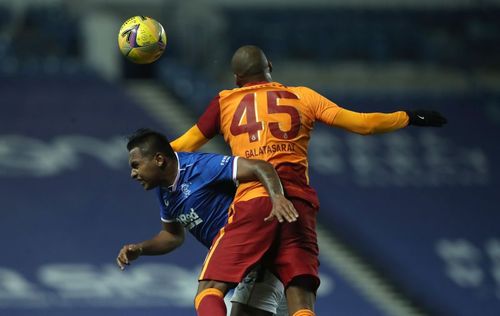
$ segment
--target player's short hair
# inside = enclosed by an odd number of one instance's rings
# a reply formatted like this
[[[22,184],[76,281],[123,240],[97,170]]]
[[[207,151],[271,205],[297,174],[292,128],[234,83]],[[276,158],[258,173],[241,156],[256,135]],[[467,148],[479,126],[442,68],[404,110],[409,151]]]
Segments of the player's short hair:
[[[175,156],[174,152],[171,146],[167,137],[160,133],[148,128],[140,128],[128,137],[127,149],[130,151],[134,148],[138,147],[143,155],[148,156],[152,156],[157,153],[161,153],[165,154],[169,158],[174,158]]]
[[[264,52],[259,47],[252,45],[246,45],[239,48],[234,54],[231,61],[231,65],[233,73],[241,77],[248,77],[256,75],[263,74],[269,69],[269,62]]]

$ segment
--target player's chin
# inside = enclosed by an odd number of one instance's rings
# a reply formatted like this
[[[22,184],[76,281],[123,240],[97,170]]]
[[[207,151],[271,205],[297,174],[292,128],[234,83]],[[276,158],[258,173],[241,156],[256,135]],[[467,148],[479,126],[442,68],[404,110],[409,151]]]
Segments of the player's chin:
[[[143,182],[141,183],[144,189],[146,190],[150,190],[155,188],[157,186],[148,182]]]

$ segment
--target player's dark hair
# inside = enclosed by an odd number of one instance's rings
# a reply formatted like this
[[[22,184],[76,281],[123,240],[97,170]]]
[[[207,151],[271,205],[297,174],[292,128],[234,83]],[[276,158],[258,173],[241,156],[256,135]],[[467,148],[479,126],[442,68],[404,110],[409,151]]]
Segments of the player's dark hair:
[[[241,77],[249,77],[259,75],[264,75],[270,65],[268,60],[266,56],[262,50],[258,47],[253,45],[246,45],[239,48],[234,54],[232,58],[231,65],[233,73]]]
[[[128,138],[127,148],[129,151],[136,147],[140,149],[142,154],[146,156],[150,156],[154,155],[159,152],[165,154],[169,158],[175,158],[175,155],[166,136],[162,134],[151,129],[146,128],[142,128],[137,130],[131,135]]]

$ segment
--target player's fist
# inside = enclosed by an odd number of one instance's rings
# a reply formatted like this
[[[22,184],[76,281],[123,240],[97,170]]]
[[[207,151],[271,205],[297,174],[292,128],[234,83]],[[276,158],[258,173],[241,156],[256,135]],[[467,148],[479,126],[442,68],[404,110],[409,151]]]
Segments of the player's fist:
[[[116,259],[117,265],[121,268],[119,269],[124,270],[126,265],[130,265],[130,262],[137,259],[142,253],[142,248],[140,245],[134,244],[129,244],[122,247]]]
[[[447,119],[438,112],[437,111],[423,110],[415,110],[411,111],[406,111],[409,117],[409,125],[422,126],[440,127],[447,123]]]

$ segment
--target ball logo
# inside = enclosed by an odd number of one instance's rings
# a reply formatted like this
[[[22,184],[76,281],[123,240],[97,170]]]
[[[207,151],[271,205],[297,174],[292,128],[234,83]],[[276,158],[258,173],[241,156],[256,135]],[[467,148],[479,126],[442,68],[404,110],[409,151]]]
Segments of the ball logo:
[[[148,64],[157,60],[163,53],[165,49],[167,41],[167,37],[163,26],[157,21],[150,17],[142,16],[136,16],[127,20],[121,27],[118,36],[118,46],[122,54],[129,60],[135,63],[142,64]]]

